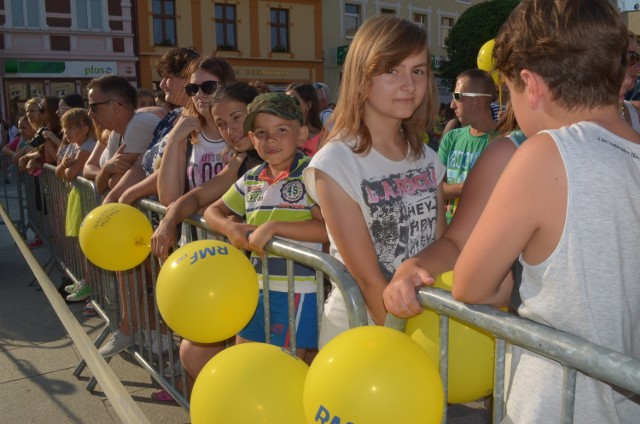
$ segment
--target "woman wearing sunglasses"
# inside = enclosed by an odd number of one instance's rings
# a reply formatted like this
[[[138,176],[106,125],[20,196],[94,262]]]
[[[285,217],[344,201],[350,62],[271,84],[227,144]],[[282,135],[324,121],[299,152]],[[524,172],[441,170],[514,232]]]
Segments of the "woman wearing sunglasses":
[[[190,97],[185,94],[184,86],[188,81],[188,73],[189,65],[200,57],[199,53],[193,48],[176,48],[165,53],[156,65],[156,71],[162,78],[159,86],[162,91],[162,99],[172,107],[162,119],[154,131],[154,136],[147,150],[144,154],[140,166],[134,167],[128,172],[137,172],[142,180],[132,185],[124,191],[117,201],[121,203],[131,204],[138,198],[157,195],[157,178],[160,161],[165,148],[168,135],[181,115],[185,107],[190,101]],[[147,110],[152,108],[143,108]]]
[[[159,201],[167,206],[186,192],[203,184],[221,171],[225,163],[223,156],[226,146],[210,112],[211,101],[216,90],[221,85],[235,80],[235,75],[230,65],[224,59],[215,57],[203,57],[191,63],[189,70],[189,82],[183,86],[186,93],[191,100],[169,134],[159,169],[157,185]]]

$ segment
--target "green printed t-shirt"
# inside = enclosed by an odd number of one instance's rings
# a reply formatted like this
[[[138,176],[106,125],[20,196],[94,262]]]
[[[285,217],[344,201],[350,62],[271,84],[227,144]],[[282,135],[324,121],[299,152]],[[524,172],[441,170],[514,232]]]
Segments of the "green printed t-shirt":
[[[439,148],[438,153],[439,158],[446,168],[446,182],[449,184],[457,184],[465,181],[469,172],[482,151],[486,148],[491,134],[489,133],[479,136],[474,136],[470,134],[470,125],[466,127],[455,129],[448,132],[442,137]],[[446,215],[447,223],[450,223],[458,203],[458,197],[447,202],[446,209]]]

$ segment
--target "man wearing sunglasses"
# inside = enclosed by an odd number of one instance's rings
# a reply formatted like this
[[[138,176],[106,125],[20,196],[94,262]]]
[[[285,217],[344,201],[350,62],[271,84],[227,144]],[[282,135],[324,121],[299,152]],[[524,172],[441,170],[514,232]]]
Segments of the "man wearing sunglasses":
[[[448,171],[443,186],[446,203],[446,214],[447,224],[451,221],[456,208],[459,196],[462,190],[464,181],[479,155],[485,149],[496,126],[492,116],[491,103],[496,99],[496,87],[490,75],[485,71],[478,69],[470,69],[458,75],[451,103],[451,107],[463,127],[446,132],[439,145],[438,156]]]
[[[145,152],[153,136],[154,129],[161,119],[156,115],[148,112],[135,113],[137,91],[125,78],[113,75],[108,75],[91,80],[88,85],[89,115],[104,129],[111,130],[106,149],[102,153],[100,160],[100,170],[96,178],[96,188],[101,193],[108,189],[112,189],[104,199],[105,203],[116,201],[124,189],[116,189],[117,184],[125,173],[136,161],[141,153]]]

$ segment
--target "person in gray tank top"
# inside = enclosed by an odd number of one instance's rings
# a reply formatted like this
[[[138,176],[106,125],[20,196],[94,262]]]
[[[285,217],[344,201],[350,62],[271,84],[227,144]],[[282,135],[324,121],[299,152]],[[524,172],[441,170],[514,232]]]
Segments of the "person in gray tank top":
[[[507,303],[512,290],[511,284],[502,282],[517,257],[523,266],[518,313],[523,317],[575,335],[635,358],[640,358],[640,284],[640,265],[634,249],[640,236],[640,137],[620,115],[618,97],[627,61],[627,30],[614,3],[606,0],[524,0],[512,13],[496,38],[494,53],[496,67],[505,79],[518,122],[524,133],[531,136],[516,152],[499,179],[486,207],[462,251],[454,269],[453,297],[464,302],[500,306]],[[559,364],[519,348],[514,348],[505,423],[542,423],[559,422],[563,372]],[[640,402],[637,395],[631,396],[579,373],[577,380],[574,416],[575,423],[632,423],[640,416]]]

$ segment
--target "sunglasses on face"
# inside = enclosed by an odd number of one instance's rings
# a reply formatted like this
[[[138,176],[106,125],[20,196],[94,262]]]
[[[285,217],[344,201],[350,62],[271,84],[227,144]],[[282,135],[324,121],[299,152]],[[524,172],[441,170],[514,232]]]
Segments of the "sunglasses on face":
[[[482,93],[462,92],[453,92],[453,99],[457,102],[461,102],[463,97],[492,97],[492,95],[490,94]]]
[[[638,52],[632,51],[627,51],[627,66],[633,66],[637,65],[640,61],[640,55]]]
[[[113,102],[112,100],[108,100],[106,101],[91,103],[89,103],[88,108],[87,107],[89,113],[94,113],[94,115],[97,111],[98,106],[105,104],[108,104]]]
[[[200,84],[190,83],[184,85],[184,88],[187,95],[191,97],[195,96],[200,89],[205,95],[210,95],[214,93],[217,88],[222,84],[218,81],[209,80],[204,82]]]

